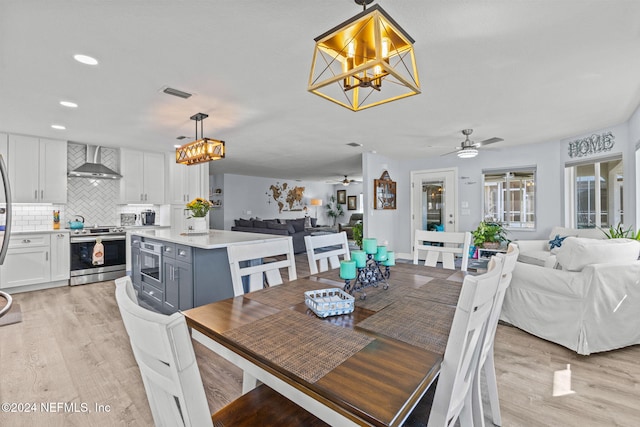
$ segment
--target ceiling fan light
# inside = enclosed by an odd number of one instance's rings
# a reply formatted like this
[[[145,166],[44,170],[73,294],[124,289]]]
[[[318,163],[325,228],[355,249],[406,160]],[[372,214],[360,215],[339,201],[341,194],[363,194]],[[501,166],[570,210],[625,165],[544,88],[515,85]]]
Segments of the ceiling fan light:
[[[457,156],[460,158],[472,158],[477,156],[479,151],[475,148],[471,147],[467,147],[462,149],[457,152]]]

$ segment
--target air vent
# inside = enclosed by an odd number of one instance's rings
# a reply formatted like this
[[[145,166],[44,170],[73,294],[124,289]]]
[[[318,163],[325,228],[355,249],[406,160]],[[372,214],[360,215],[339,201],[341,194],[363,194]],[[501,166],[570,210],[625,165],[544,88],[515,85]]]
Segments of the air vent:
[[[350,142],[352,143],[347,143],[346,145],[353,147],[361,147],[364,145],[360,143]]]
[[[179,140],[182,140],[187,138],[186,136],[182,135],[183,136],[179,136],[175,139]]]
[[[192,94],[182,91],[169,87],[165,87],[163,90],[164,93],[178,97],[185,99],[189,98],[193,95]]]

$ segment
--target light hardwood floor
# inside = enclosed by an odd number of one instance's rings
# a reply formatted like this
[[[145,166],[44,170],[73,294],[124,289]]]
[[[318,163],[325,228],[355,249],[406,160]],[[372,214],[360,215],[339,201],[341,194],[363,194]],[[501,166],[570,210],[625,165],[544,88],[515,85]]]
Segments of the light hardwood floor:
[[[23,319],[21,323],[0,327],[0,403],[36,404],[35,412],[15,413],[0,411],[0,427],[35,426],[152,426],[152,420],[141,381],[115,301],[113,281],[82,286],[58,288],[14,295],[14,301],[21,306]],[[495,342],[497,372],[504,426],[640,426],[640,346],[587,356],[580,356],[560,346],[544,341],[512,327],[499,325]],[[238,396],[241,390],[241,374],[238,369],[196,343],[195,348],[211,411],[215,411]],[[552,398],[553,371],[564,369],[567,363],[571,364],[574,394]],[[306,256],[296,256],[298,276],[309,274]],[[96,405],[109,405],[109,410],[97,411]],[[45,411],[48,403],[58,412]],[[74,402],[77,407],[57,405]]]

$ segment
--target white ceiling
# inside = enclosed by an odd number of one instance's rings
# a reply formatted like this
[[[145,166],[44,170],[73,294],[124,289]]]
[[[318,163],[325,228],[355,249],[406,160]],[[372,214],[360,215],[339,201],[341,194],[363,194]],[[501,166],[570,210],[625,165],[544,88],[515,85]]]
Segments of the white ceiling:
[[[557,140],[626,121],[640,102],[640,0],[381,0],[377,1],[413,38],[423,94],[355,113],[306,92],[315,37],[362,10],[352,0],[209,0],[205,1],[121,0],[0,0],[0,131],[33,135],[107,146],[127,146],[145,150],[170,151],[179,135],[195,138],[195,123],[188,118],[198,112],[208,113],[203,135],[227,142],[227,158],[214,163],[214,171],[290,179],[340,179],[345,174],[357,176],[361,173],[360,153],[374,150],[383,155],[399,159],[435,156],[454,150],[462,140],[461,129],[474,128],[472,139],[478,141],[497,136],[506,140],[492,147]],[[196,94],[187,100],[165,95],[160,91],[165,85]],[[101,62],[95,67],[81,65],[71,58],[76,53],[94,56]],[[77,110],[60,107],[60,99],[79,103]],[[53,122],[67,126],[63,132],[49,128]],[[350,141],[364,144],[356,149],[345,145]]]

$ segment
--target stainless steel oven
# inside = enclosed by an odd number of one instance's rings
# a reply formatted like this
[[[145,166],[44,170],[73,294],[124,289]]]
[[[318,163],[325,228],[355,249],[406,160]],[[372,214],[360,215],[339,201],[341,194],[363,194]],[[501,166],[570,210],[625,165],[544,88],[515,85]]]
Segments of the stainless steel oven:
[[[163,245],[159,243],[141,242],[140,247],[140,271],[144,282],[152,284],[160,288],[163,282],[162,271],[162,261]]]
[[[70,286],[79,285],[115,279],[126,275],[126,234],[122,228],[99,227],[91,229],[85,229],[81,231],[73,231],[70,237],[70,253],[71,257],[70,268]],[[103,253],[99,262],[93,257],[98,237],[103,247]]]

